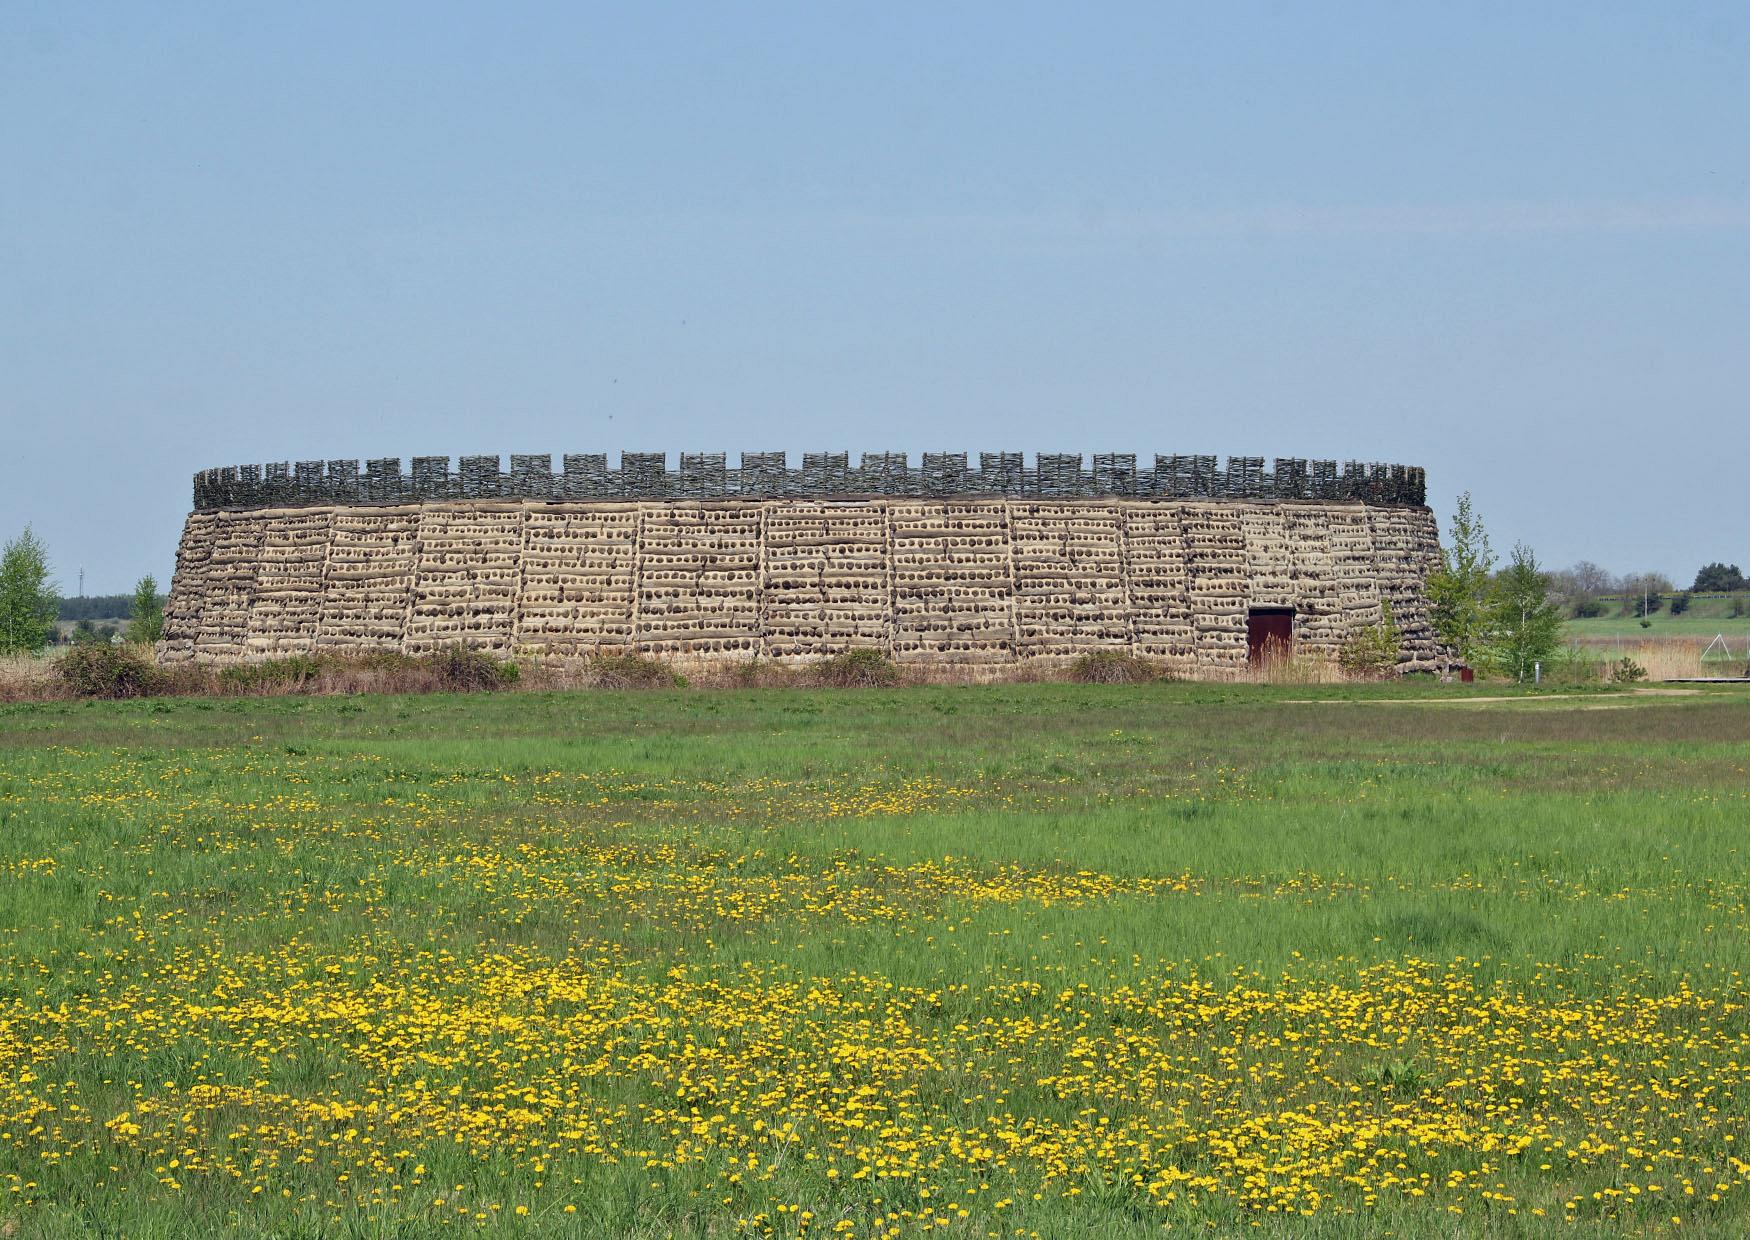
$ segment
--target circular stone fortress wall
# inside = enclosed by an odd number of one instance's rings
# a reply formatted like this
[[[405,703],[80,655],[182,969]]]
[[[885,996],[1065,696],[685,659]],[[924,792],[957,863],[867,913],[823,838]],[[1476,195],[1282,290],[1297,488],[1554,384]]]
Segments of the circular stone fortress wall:
[[[162,661],[243,662],[322,652],[433,651],[459,642],[502,655],[572,656],[631,651],[677,661],[809,660],[855,647],[878,647],[901,663],[1000,667],[1106,651],[1139,654],[1183,675],[1219,678],[1240,672],[1267,641],[1289,640],[1297,653],[1333,658],[1349,636],[1380,619],[1386,601],[1402,631],[1405,669],[1431,667],[1436,657],[1424,590],[1439,553],[1420,468],[1252,457],[1158,456],[1143,470],[1132,455],[1038,455],[1030,466],[1020,454],[926,454],[917,468],[902,454],[808,454],[795,470],[781,453],[743,454],[736,469],[720,454],[683,455],[675,472],[662,454],[624,454],[616,470],[600,455],[516,456],[506,474],[498,457],[417,457],[405,476],[397,458],[231,467],[198,473],[166,613]]]

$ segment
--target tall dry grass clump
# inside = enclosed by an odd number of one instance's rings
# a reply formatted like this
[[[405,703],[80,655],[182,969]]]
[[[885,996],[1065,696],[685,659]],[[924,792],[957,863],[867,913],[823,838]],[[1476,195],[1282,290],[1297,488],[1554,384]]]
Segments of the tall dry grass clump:
[[[1313,685],[1346,683],[1350,678],[1336,660],[1317,658],[1306,654],[1267,652],[1262,660],[1248,666],[1240,680],[1246,683],[1273,685]],[[1382,677],[1370,671],[1362,678],[1377,681]]]
[[[685,687],[689,681],[663,661],[631,653],[600,653],[589,656],[582,661],[579,670],[579,681],[586,687],[617,689],[655,689]]]
[[[59,695],[59,683],[54,674],[52,661],[39,655],[16,654],[0,656],[0,701],[40,700]]]
[[[377,651],[346,655],[302,655],[198,671],[210,684],[209,692],[236,696],[319,695],[375,693],[475,692],[505,689],[520,682],[520,670],[516,664],[496,659],[488,653],[456,645],[430,654],[408,655],[393,651]]]
[[[1165,670],[1144,658],[1121,651],[1100,651],[1079,656],[1067,669],[1067,678],[1073,683],[1118,685],[1147,683],[1167,678]]]
[[[895,685],[901,682],[900,670],[887,653],[878,649],[865,647],[846,650],[810,665],[808,671],[810,680],[816,684],[829,687],[882,687]]]

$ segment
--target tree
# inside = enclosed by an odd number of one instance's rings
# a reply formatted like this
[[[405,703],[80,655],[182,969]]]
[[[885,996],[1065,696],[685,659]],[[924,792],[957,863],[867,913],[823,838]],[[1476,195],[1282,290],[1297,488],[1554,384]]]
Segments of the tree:
[[[1660,610],[1663,604],[1663,596],[1674,591],[1674,585],[1667,576],[1656,572],[1646,572],[1625,577],[1620,584],[1623,598],[1624,614],[1644,618]]]
[[[1496,579],[1489,607],[1495,661],[1509,675],[1522,682],[1533,674],[1534,664],[1548,660],[1560,646],[1563,622],[1560,610],[1549,597],[1549,581],[1529,547],[1516,543],[1509,562]]]
[[[1589,618],[1604,614],[1605,605],[1600,596],[1614,592],[1616,580],[1610,573],[1595,563],[1581,560],[1568,569],[1551,574],[1552,589],[1571,618]]]
[[[1737,565],[1715,562],[1707,565],[1697,572],[1692,588],[1696,592],[1723,592],[1728,593],[1745,589],[1748,584]]]
[[[1670,602],[1670,614],[1675,617],[1687,611],[1691,602],[1691,591],[1681,591],[1674,595]]]
[[[127,633],[130,640],[146,644],[154,643],[161,637],[164,621],[162,607],[155,578],[148,573],[136,582],[131,605],[131,623]]]
[[[58,605],[55,589],[49,575],[46,550],[28,525],[19,537],[6,545],[0,555],[0,654],[33,653],[47,645],[54,631]]]
[[[1486,660],[1488,650],[1490,578],[1495,561],[1483,523],[1474,511],[1469,492],[1460,495],[1449,531],[1448,545],[1441,549],[1441,566],[1430,576],[1428,587],[1432,623],[1440,642],[1467,665],[1477,666]]]
[[[1380,621],[1353,634],[1339,652],[1339,664],[1348,675],[1355,678],[1381,679],[1395,672],[1402,655],[1401,632],[1395,621],[1390,601],[1382,599]]]
[[[1573,565],[1567,572],[1575,587],[1582,592],[1595,595],[1610,593],[1617,584],[1614,576],[1602,567],[1593,562],[1582,560]]]

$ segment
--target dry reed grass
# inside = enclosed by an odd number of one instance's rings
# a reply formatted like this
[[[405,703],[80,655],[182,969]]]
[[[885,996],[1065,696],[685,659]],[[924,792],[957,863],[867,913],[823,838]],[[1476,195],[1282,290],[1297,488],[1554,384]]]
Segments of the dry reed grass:
[[[35,655],[0,655],[0,701],[40,700],[63,695],[55,691],[60,686],[53,674],[51,658]]]
[[[1710,642],[1704,639],[1682,637],[1638,640],[1580,638],[1574,645],[1582,655],[1602,666],[1628,658],[1646,670],[1647,679],[1654,681],[1709,677],[1732,677],[1750,674],[1750,657],[1741,645],[1733,645],[1730,659],[1701,661]]]
[[[1335,660],[1323,659],[1303,654],[1268,653],[1259,663],[1249,665],[1235,679],[1242,683],[1278,685],[1314,685],[1346,683],[1352,679]]]

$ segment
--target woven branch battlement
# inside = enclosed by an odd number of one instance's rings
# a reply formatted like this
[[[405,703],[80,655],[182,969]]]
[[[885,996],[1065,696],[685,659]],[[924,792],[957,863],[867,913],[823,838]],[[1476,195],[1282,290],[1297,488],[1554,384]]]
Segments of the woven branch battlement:
[[[566,454],[557,473],[550,455],[511,455],[508,473],[497,456],[463,456],[454,472],[447,456],[414,457],[407,475],[396,458],[313,461],[220,467],[194,475],[194,506],[197,511],[301,506],[378,505],[478,499],[563,500],[671,499],[675,500],[905,497],[922,498],[989,497],[1059,499],[1122,497],[1175,499],[1356,501],[1373,505],[1422,507],[1425,503],[1425,470],[1414,466],[1277,458],[1229,456],[1222,466],[1214,455],[1155,455],[1153,469],[1138,469],[1135,454],[1094,454],[1089,469],[1080,454],[1038,454],[1029,466],[1021,453],[982,453],[973,469],[965,453],[924,453],[921,466],[913,467],[904,453],[867,453],[852,467],[848,453],[807,453],[800,469],[790,468],[784,452],[741,453],[739,467],[729,467],[723,453],[681,454],[679,471],[668,470],[666,453],[625,453],[612,469],[605,454]]]

